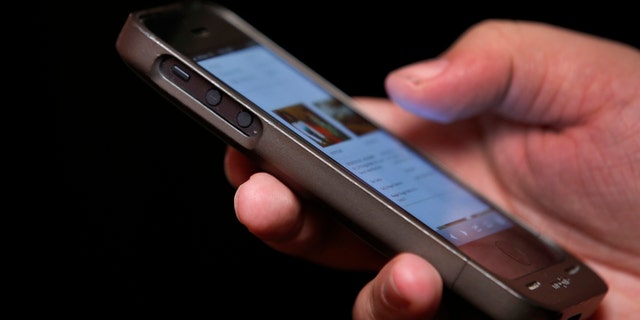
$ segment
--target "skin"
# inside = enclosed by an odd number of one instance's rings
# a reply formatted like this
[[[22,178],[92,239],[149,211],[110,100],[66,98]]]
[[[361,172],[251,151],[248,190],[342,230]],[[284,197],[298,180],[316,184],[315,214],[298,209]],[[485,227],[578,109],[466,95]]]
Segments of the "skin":
[[[530,22],[490,20],[473,26],[439,57],[403,67],[389,74],[385,83],[390,99],[360,98],[355,101],[360,111],[419,148],[426,150],[470,185],[582,259],[604,278],[610,289],[593,319],[630,319],[640,314],[640,222],[640,53],[637,48],[553,26]],[[264,172],[234,149],[229,148],[225,160],[225,168],[229,182],[238,187],[234,201],[238,219],[255,235],[276,250],[332,267],[359,270],[379,270],[376,277],[364,287],[356,298],[353,309],[353,319],[426,319],[443,310],[442,282],[437,272],[427,261],[406,252],[387,261],[343,229],[318,208],[310,206],[274,177]]]

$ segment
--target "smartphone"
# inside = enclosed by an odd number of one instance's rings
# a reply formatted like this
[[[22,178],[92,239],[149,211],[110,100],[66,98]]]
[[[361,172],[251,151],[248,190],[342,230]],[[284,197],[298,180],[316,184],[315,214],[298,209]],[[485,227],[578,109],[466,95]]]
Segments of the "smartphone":
[[[494,319],[556,319],[575,320],[587,318],[594,312],[608,290],[602,279],[586,265],[569,253],[531,229],[463,184],[429,156],[417,151],[354,109],[350,98],[229,9],[208,1],[185,1],[134,12],[129,15],[116,41],[116,48],[125,63],[160,93],[224,141],[252,158],[268,171],[302,194],[310,196],[338,212],[338,219],[380,252],[389,256],[402,252],[412,252],[425,258],[438,269],[447,287]]]

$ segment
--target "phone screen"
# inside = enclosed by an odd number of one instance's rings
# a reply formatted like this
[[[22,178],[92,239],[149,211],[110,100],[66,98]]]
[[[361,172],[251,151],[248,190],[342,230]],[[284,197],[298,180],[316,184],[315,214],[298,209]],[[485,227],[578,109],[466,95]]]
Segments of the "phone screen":
[[[432,165],[384,131],[379,129],[279,58],[261,45],[255,44],[234,50],[222,50],[227,53],[196,61],[204,68],[254,103],[270,113],[282,123],[319,148],[327,155],[428,226],[456,245],[461,245],[512,226],[511,222],[494,211],[485,203],[452,181]]]
[[[145,22],[150,29],[179,49],[204,69],[255,105],[267,112],[276,121],[315,147],[354,176],[397,205],[431,230],[492,272],[507,278],[514,278],[543,268],[562,258],[561,253],[546,245],[482,198],[456,181],[436,165],[389,133],[367,120],[309,76],[296,68],[267,45],[253,38],[223,19],[208,20],[205,13],[194,11],[194,27],[183,23],[178,15],[158,20],[151,17]],[[208,41],[186,40],[201,36]],[[205,24],[209,29],[201,28],[199,24]],[[211,32],[215,32],[215,36],[208,38]]]
[[[511,278],[545,267],[558,258],[510,220],[475,194],[454,181],[429,161],[385,131],[380,129],[350,108],[267,48],[250,40],[237,47],[225,47],[214,53],[196,59],[198,64],[252,102],[271,114],[275,119],[312,144],[357,177],[391,200],[444,238],[499,274]],[[486,249],[497,246],[498,250]]]

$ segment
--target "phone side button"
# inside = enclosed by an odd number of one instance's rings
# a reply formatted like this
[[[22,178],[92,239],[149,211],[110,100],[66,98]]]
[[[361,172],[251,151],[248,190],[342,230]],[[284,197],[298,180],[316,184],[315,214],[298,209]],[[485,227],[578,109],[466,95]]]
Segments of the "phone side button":
[[[208,105],[213,106],[217,106],[222,100],[222,96],[221,92],[217,89],[216,88],[212,88],[207,91],[207,92],[205,96],[205,100]]]
[[[242,111],[237,114],[236,119],[238,126],[245,128],[249,127],[253,122],[253,118],[252,114],[246,111]]]
[[[191,78],[189,73],[177,65],[172,65],[171,68],[170,67],[172,73],[184,81],[188,81]]]

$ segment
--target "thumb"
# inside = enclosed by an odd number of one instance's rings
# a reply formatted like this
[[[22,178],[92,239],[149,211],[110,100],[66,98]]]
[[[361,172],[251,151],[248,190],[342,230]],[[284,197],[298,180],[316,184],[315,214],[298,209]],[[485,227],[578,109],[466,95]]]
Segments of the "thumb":
[[[374,320],[392,319],[396,320],[409,319],[427,319],[435,315],[441,300],[443,283],[435,268],[418,256],[407,253],[401,253],[385,265],[380,271],[377,276],[362,289],[356,299],[353,310],[353,320]]]
[[[572,124],[593,113],[599,107],[616,101],[605,101],[612,97],[617,88],[630,88],[633,70],[638,70],[638,53],[630,47],[615,42],[541,23],[489,20],[474,26],[464,34],[439,58],[416,63],[391,72],[386,80],[385,85],[390,98],[400,106],[423,117],[440,122],[447,123],[485,112],[492,112],[508,119],[530,124],[561,125]],[[631,96],[629,92],[618,96]]]

